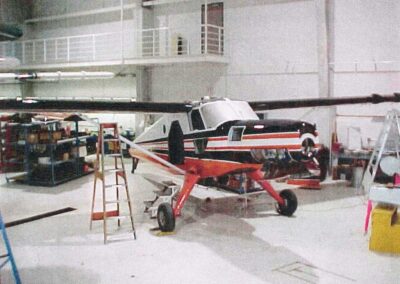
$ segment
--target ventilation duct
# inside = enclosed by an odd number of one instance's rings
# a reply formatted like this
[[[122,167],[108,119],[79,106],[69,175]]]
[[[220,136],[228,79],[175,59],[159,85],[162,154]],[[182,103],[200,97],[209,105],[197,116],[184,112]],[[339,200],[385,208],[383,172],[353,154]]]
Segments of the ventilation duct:
[[[17,25],[15,24],[8,24],[0,23],[0,41],[10,40],[14,40],[17,39],[23,35],[22,29]]]

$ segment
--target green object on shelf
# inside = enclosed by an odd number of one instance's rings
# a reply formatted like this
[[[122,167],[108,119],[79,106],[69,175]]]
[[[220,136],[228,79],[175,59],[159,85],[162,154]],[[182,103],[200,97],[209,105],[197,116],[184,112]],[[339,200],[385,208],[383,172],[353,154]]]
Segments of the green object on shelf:
[[[6,40],[12,40],[20,38],[23,34],[23,32],[19,25],[15,24],[10,24],[0,23],[0,37],[5,39]]]

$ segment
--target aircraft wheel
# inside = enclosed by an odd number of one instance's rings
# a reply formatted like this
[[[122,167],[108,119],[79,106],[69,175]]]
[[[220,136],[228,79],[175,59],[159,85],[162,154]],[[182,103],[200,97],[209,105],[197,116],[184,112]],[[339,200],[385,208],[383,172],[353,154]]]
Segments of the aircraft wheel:
[[[279,195],[284,199],[285,203],[284,205],[277,204],[277,212],[282,215],[287,216],[292,216],[295,211],[296,211],[297,207],[297,198],[295,194],[290,190],[286,189],[282,191],[281,191]]]
[[[167,203],[163,203],[159,205],[157,213],[157,219],[159,227],[162,232],[171,232],[174,230],[175,226],[175,218],[171,204]]]

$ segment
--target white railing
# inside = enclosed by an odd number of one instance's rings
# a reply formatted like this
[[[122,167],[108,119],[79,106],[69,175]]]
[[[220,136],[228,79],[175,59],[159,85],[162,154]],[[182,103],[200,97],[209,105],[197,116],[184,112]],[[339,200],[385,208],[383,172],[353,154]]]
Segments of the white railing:
[[[177,44],[172,43],[170,29],[166,27],[159,28],[155,28],[145,29],[138,31],[139,46],[141,47],[141,56],[146,57],[153,56],[151,57],[158,56],[165,56],[176,55],[178,48]],[[185,54],[189,54],[189,49],[187,46]],[[177,50],[171,50],[174,45]],[[179,48],[183,48],[182,44]]]
[[[154,56],[167,56],[186,55],[207,54],[224,55],[224,28],[222,27],[211,25],[201,25],[201,30],[200,34],[197,32],[185,33],[178,29],[171,29],[166,27],[145,29],[140,31],[138,37],[140,40],[141,56],[145,57]]]
[[[172,29],[165,27],[146,29],[134,31],[130,34],[126,33],[108,33],[39,39],[19,41],[0,42],[0,57],[15,57],[19,59],[22,65],[48,64],[117,60],[134,58],[208,54],[220,55],[224,55],[224,28],[211,25],[202,25],[201,30],[191,31],[189,32],[183,29]]]
[[[209,54],[213,54],[222,55],[224,52],[224,29],[223,27],[207,24],[209,25],[201,25],[201,47],[202,53]]]
[[[0,56],[15,57],[19,59],[23,65],[80,62],[110,60],[121,58],[122,52],[120,46],[115,44],[121,42],[121,33],[104,33],[102,34],[95,34],[75,36],[51,38],[33,40],[6,42],[0,43]]]

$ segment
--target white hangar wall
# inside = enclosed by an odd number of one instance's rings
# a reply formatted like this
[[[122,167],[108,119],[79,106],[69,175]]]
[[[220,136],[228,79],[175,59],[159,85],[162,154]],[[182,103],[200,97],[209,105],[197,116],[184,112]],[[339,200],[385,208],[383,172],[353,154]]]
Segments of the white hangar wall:
[[[111,36],[109,43],[115,53],[128,58],[137,52],[135,42],[137,23],[136,9],[125,9],[123,16],[123,23],[121,27],[121,15],[119,9],[113,12],[88,14],[80,17],[67,16],[76,13],[82,13],[120,6],[120,0],[81,1],[75,0],[34,0],[31,18],[43,18],[57,16],[53,19],[25,25],[25,31],[23,40],[34,39],[43,39],[89,35],[94,34],[104,34],[105,36],[123,32],[124,36],[123,49],[119,40]],[[103,98],[136,98],[136,86],[135,69],[128,66],[123,69],[127,76],[110,79],[88,80],[77,80],[53,82],[37,82],[31,84],[26,95],[31,95],[39,97],[71,97],[82,98],[86,97]],[[94,114],[89,116],[98,118],[102,121],[117,121],[125,128],[134,128],[135,122],[135,116],[130,114]],[[123,68],[118,66],[98,67],[89,66],[88,68],[65,69],[62,71],[109,71],[117,73]],[[124,5],[134,4],[134,0],[124,0]]]
[[[0,22],[11,23],[22,23],[27,12],[25,8],[24,1],[20,0],[15,0],[11,1],[7,0],[0,0]],[[0,87],[0,97],[17,97],[21,96],[21,89],[19,84],[13,84],[2,84]],[[0,72],[6,72],[7,68],[0,65]]]
[[[20,40],[41,39],[50,39],[55,38],[105,34],[109,34],[113,37],[106,43],[110,46],[109,51],[127,57],[131,56],[136,50],[135,40],[136,34],[136,28],[138,24],[137,10],[132,8],[124,10],[123,17],[123,25],[121,25],[120,0],[103,0],[89,1],[67,0],[33,0],[31,6],[27,5],[21,1],[1,0],[1,4],[7,4],[3,8],[3,14],[8,15],[8,21],[13,22],[13,18],[23,24],[25,18],[38,20],[30,23],[25,22],[23,35]],[[135,76],[126,76],[108,80],[88,80],[32,83],[22,84],[2,84],[0,90],[0,96],[9,96],[70,97],[123,97],[136,98],[136,81]],[[129,75],[135,73],[135,69],[130,67],[119,67],[108,66],[99,68],[88,64],[87,68],[68,69],[66,64],[54,69],[46,69],[46,64],[42,64],[37,68],[33,66],[32,71],[77,71],[109,71],[117,73],[124,68],[124,73]],[[80,51],[75,47],[76,52],[82,52],[83,58],[90,44],[87,39],[83,37]],[[111,35],[121,33],[122,30],[124,34],[124,40],[123,49],[118,35],[117,40]],[[131,5],[138,1],[132,0],[124,0],[124,5]],[[95,12],[110,9],[116,8],[109,12]],[[29,11],[22,12],[27,7],[31,7]],[[83,16],[77,16],[80,12]]]
[[[224,24],[226,39],[225,53],[229,60],[229,64],[225,66],[214,64],[178,65],[152,68],[152,93],[155,99],[171,100],[186,97],[192,99],[197,99],[206,95],[224,96],[236,99],[268,99],[318,96],[318,85],[316,73],[317,60],[314,6],[313,1],[282,1],[278,5],[276,1],[233,1],[224,2]],[[155,24],[163,24],[167,23],[174,28],[179,29],[184,38],[185,34],[192,35],[191,31],[200,27],[201,14],[200,9],[201,5],[205,1],[195,1],[176,5],[162,5],[154,7],[155,19]],[[200,42],[200,30],[197,37]]]
[[[317,38],[315,10],[315,5],[313,1],[234,1],[224,1],[225,54],[230,62],[226,65],[213,64],[179,65],[163,67],[156,67],[151,69],[152,79],[151,91],[154,100],[168,100],[199,99],[204,96],[221,96],[234,99],[253,100],[270,100],[301,97],[318,97],[317,50]],[[155,18],[155,24],[164,23],[172,24],[176,27],[180,26],[182,35],[190,34],[190,31],[200,26],[201,16],[200,6],[205,2],[201,0],[177,5],[163,5],[154,8]],[[268,117],[299,117],[308,110],[286,110],[270,113]]]
[[[400,10],[400,2],[395,0],[376,1],[370,0],[335,0],[335,63],[334,96],[358,96],[376,93],[388,94],[400,91],[400,45],[400,35],[398,31],[400,24],[399,14]],[[363,115],[384,116],[387,111],[393,108],[400,109],[399,104],[383,104],[379,105],[351,106],[338,107],[338,129],[339,139],[347,145],[349,140],[347,134],[350,127],[359,128],[364,145],[373,144],[379,133],[382,124],[382,118],[356,117]]]
[[[154,101],[179,101],[200,98],[207,95],[249,100],[266,100],[315,97],[320,96],[318,76],[318,25],[316,4],[324,1],[314,0],[224,0],[225,54],[229,63],[178,63],[153,67],[146,67],[150,74],[150,92]],[[329,0],[333,21],[329,22],[332,40],[330,44],[334,51],[330,66],[334,73],[331,90],[333,96],[361,96],[373,93],[392,93],[400,90],[400,55],[398,51],[400,46],[399,22],[400,2],[395,0],[376,1],[372,0]],[[123,30],[126,40],[123,50],[126,57],[137,52],[136,29],[147,28],[168,27],[172,34],[178,34],[190,42],[200,42],[191,46],[191,54],[200,53],[201,29],[201,6],[205,0],[194,0],[170,4],[156,5],[150,8],[137,7],[125,10]],[[108,32],[116,33],[121,31],[119,12],[113,12],[41,22],[26,25],[24,39],[44,38]],[[46,97],[51,96],[136,97],[136,80],[130,76],[111,80],[49,83],[39,83],[22,89],[29,94]],[[341,106],[337,108],[337,128],[340,141],[347,144],[349,127],[358,127],[364,143],[376,139],[380,126],[379,118],[363,117],[358,116],[383,115],[390,109],[398,105],[392,104],[370,106]],[[81,1],[75,0],[36,0],[29,16],[33,18],[67,14],[119,6],[120,0]],[[327,107],[317,109],[268,111],[268,118],[301,118],[318,124],[325,144],[329,144]],[[0,87],[0,96],[21,96],[20,85],[5,84]],[[125,4],[140,4],[140,0],[124,0]],[[20,13],[16,10],[6,14],[18,18]],[[121,52],[121,45],[113,42],[116,52]],[[91,70],[97,70],[92,65]]]
[[[134,38],[136,34],[134,31],[137,27],[135,9],[128,9],[124,11],[124,15],[123,26],[121,26],[121,15],[119,10],[107,13],[95,13],[86,15],[79,17],[56,17],[60,16],[115,7],[120,6],[120,0],[83,1],[71,0],[38,0],[33,2],[32,18],[42,18],[54,16],[54,19],[47,21],[41,21],[34,23],[25,25],[26,29],[24,39],[44,39],[96,34],[107,34],[124,33],[124,43],[121,49],[121,41],[110,38],[109,44],[113,48],[115,53],[121,53],[123,48],[124,57],[127,57],[135,51]],[[50,97],[54,96],[67,97],[136,97],[136,82],[135,77],[129,76],[120,78],[116,78],[108,80],[94,80],[64,81],[56,83],[36,83],[32,85],[32,94],[36,96],[45,97]],[[118,72],[121,68],[111,67],[102,67],[102,70],[114,72]],[[133,4],[134,0],[124,0],[125,5]],[[96,71],[96,67],[89,66],[89,71]],[[76,70],[88,70],[88,68],[79,68]],[[82,50],[86,47],[83,41]]]
[[[253,1],[224,1],[224,24],[226,39],[225,53],[229,60],[227,66],[214,64],[172,65],[151,68],[151,91],[154,100],[178,101],[184,99],[198,99],[204,95],[222,96],[236,99],[255,100],[265,100],[299,98],[313,98],[319,96],[318,77],[318,44],[316,6],[316,1],[281,1],[277,0]],[[400,90],[400,63],[399,56],[400,35],[397,28],[400,20],[397,16],[400,8],[400,2],[393,0],[380,1],[368,0],[335,0],[333,13],[333,41],[330,47],[335,49],[330,67],[335,71],[332,84],[332,95],[337,97],[348,96],[362,96],[378,93],[389,94]],[[379,119],[367,117],[354,117],[362,115],[383,115],[396,105],[390,104],[371,106],[341,106],[337,108],[337,128],[340,141],[347,145],[349,126],[359,127],[364,144],[369,140],[375,140],[381,126]],[[156,27],[166,25],[178,29],[183,36],[189,36],[192,30],[199,27],[201,18],[201,5],[205,2],[200,0],[172,5],[154,6],[154,23]],[[329,136],[327,124],[328,108],[317,109],[283,110],[269,112],[267,117],[292,118],[301,118],[318,124],[325,144],[329,144]]]

